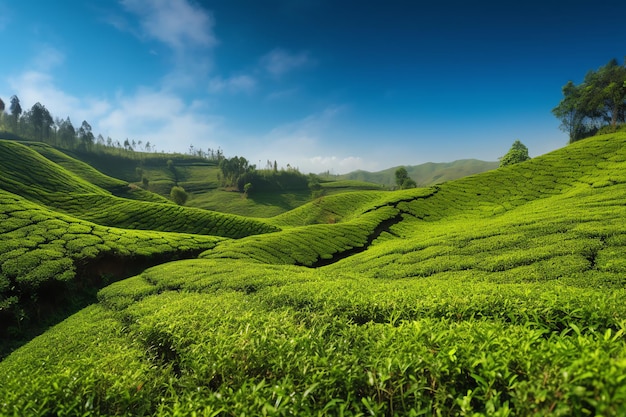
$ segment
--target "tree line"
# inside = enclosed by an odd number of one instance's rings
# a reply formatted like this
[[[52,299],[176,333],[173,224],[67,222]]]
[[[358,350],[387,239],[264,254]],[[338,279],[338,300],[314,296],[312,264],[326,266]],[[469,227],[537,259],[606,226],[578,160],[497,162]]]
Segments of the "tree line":
[[[614,131],[626,121],[626,64],[620,65],[616,59],[612,59],[605,65],[596,70],[589,70],[581,84],[576,85],[571,79],[562,87],[563,99],[551,112],[561,121],[561,129],[568,133],[570,143],[603,132]]]
[[[231,187],[247,195],[254,192],[265,192],[295,190],[311,190],[315,196],[319,196],[322,190],[319,177],[313,174],[306,175],[300,172],[298,168],[287,164],[287,168],[278,168],[276,161],[272,162],[268,160],[265,169],[257,169],[256,165],[250,163],[245,157],[234,156],[234,157],[221,159],[219,163],[220,172],[219,176],[222,187]]]
[[[0,98],[0,132],[8,139],[24,139],[43,142],[64,149],[91,152],[99,152],[123,154],[130,154],[137,152],[158,153],[156,145],[148,141],[126,139],[122,141],[113,139],[109,136],[105,139],[102,134],[95,134],[90,124],[85,120],[76,128],[69,117],[63,118],[54,117],[44,104],[37,102],[29,109],[23,110],[21,100],[14,94],[9,100],[8,107]],[[191,145],[188,152],[192,156],[219,162],[224,156],[221,149],[212,149],[202,150]]]

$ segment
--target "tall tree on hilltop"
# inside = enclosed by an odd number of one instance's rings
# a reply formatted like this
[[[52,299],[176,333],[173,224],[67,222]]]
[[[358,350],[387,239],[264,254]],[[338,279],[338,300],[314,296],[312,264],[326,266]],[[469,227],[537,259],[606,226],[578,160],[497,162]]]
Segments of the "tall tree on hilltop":
[[[68,116],[65,120],[61,119],[57,119],[56,123],[57,125],[57,135],[61,145],[65,147],[70,149],[75,147],[76,137],[76,131],[69,117]]]
[[[27,120],[28,125],[34,138],[38,140],[43,140],[44,135],[47,131],[46,124],[51,121],[50,115],[46,108],[41,103],[37,102],[31,108],[25,115]]]
[[[87,150],[91,149],[95,139],[94,135],[92,132],[92,127],[88,122],[84,120],[81,125],[78,131],[78,135],[80,142],[80,146]]]
[[[582,107],[582,101],[581,97],[583,93],[583,87],[575,85],[571,80],[562,88],[564,97],[557,107],[551,111],[557,118],[561,120],[561,124],[560,128],[564,131],[568,133],[570,143],[578,140],[584,138],[587,132],[584,122],[587,117],[585,110]]]
[[[598,74],[597,87],[600,91],[600,96],[602,100],[600,108],[604,109],[606,121],[610,118],[611,125],[614,129],[618,122],[622,124],[625,120],[626,98],[626,88],[623,86],[626,81],[626,67],[618,64],[617,60],[613,59],[604,67],[599,70]]]
[[[595,134],[603,126],[609,125],[613,128],[626,121],[626,66],[620,66],[617,60],[613,59],[596,71],[589,71],[580,85],[576,85],[570,80],[562,89],[564,97],[559,104],[551,112],[561,120],[561,129],[568,133],[570,143]]]
[[[417,185],[415,181],[409,177],[406,168],[400,166],[395,172],[396,184],[402,189],[415,188]]]
[[[10,100],[10,106],[9,108],[12,116],[13,122],[13,127],[14,131],[17,131],[18,122],[19,118],[22,113],[22,109],[21,107],[19,98],[15,95],[13,95]]]
[[[42,112],[42,123],[41,130],[42,140],[50,141],[51,138],[52,128],[54,124],[54,121],[52,116],[45,106],[41,106],[43,107]]]

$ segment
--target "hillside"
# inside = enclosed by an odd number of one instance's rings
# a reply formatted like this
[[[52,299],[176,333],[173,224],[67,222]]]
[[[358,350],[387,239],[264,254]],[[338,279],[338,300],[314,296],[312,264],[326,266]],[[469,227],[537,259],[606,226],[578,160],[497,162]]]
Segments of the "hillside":
[[[183,187],[190,195],[186,206],[251,217],[270,218],[284,213],[303,205],[312,200],[310,189],[252,193],[248,198],[242,198],[241,194],[223,190],[220,184],[220,172],[217,162],[187,155],[146,154],[129,152],[106,154],[73,151],[68,153],[70,161],[81,161],[112,177],[121,179],[126,183],[134,184],[138,188],[142,187],[141,178],[145,177],[149,182],[147,189],[156,196],[168,197],[171,187],[177,184]],[[449,163],[430,163],[407,167],[410,176],[416,180],[419,186],[428,186],[497,168],[499,163],[474,160],[461,160]],[[395,186],[395,167],[376,173],[360,171],[340,176],[322,177],[321,187],[325,196],[349,191],[376,190]],[[168,161],[172,161],[172,168],[168,167]],[[133,194],[124,197],[133,198]]]
[[[99,173],[87,165],[72,159],[44,145],[28,147],[16,142],[0,141],[0,177],[5,191],[20,195],[34,202],[54,209],[65,214],[106,226],[136,229],[200,234],[230,237],[238,237],[277,230],[260,221],[244,217],[179,206],[155,194]]]
[[[492,170],[498,168],[500,162],[491,162],[472,159],[465,159],[451,162],[441,163],[433,163],[431,162],[413,166],[405,166],[410,178],[414,179],[419,187],[424,187],[433,185]],[[338,176],[338,179],[349,180],[356,180],[379,184],[386,186],[393,186],[396,184],[395,177],[395,172],[398,167],[393,167],[382,171],[375,172],[361,171],[357,171]]]
[[[126,235],[138,254],[154,249],[151,238],[173,247],[187,241],[198,257],[155,266],[100,290],[96,302],[26,344],[0,362],[0,414],[23,415],[456,415],[624,415],[626,411],[626,289],[626,204],[626,133],[593,137],[529,161],[425,188],[399,191],[365,190],[326,196],[266,220],[253,220],[268,228],[236,238],[131,230],[100,226],[59,212],[90,213],[84,209],[66,208],[49,188],[50,180],[39,182],[3,171],[3,184],[14,188],[3,191],[3,218],[15,226],[0,230],[9,246],[0,251],[2,270],[0,289],[11,296],[10,288],[48,281],[58,276],[56,263],[31,275],[32,266],[49,255],[70,271],[74,261],[98,257],[82,247],[94,246],[98,250],[122,251],[130,245],[114,246]],[[76,183],[65,192],[111,202],[120,198],[68,171],[53,171]],[[195,223],[194,210],[180,212],[179,217]],[[25,255],[25,262],[13,261],[12,250]],[[71,245],[73,236],[94,243]],[[45,166],[40,157],[14,148]]]

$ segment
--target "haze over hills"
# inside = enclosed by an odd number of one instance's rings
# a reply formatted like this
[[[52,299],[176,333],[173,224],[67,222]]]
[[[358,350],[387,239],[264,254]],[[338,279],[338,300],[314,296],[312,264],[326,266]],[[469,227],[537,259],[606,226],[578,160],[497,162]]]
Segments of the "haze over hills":
[[[436,163],[432,162],[411,166],[412,165],[404,166],[410,178],[414,179],[418,186],[423,187],[432,185],[495,169],[499,166],[499,162],[485,161],[474,159],[464,159],[451,162]],[[400,167],[393,167],[377,172],[370,172],[361,170],[338,176],[339,179],[355,180],[380,184],[387,186],[395,186],[395,171]]]
[[[412,413],[532,415],[622,414],[626,409],[623,376],[626,372],[626,311],[624,281],[626,268],[626,132],[588,138],[532,160],[428,187],[394,191],[361,189],[325,195],[279,215],[261,219],[178,206],[41,145],[1,141],[0,228],[0,312],[4,350],[18,337],[28,337],[27,326],[60,313],[70,305],[89,305],[20,347],[0,362],[0,415],[215,415],[408,414]]]

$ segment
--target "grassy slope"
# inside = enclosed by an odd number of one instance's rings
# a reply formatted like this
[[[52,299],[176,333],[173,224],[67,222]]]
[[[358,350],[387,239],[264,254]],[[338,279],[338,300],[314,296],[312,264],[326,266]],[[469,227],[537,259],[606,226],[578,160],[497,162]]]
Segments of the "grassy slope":
[[[434,188],[390,193],[372,192],[331,196],[271,220],[285,231],[220,243],[201,259],[166,264],[101,290],[100,303],[80,312],[0,362],[0,412],[35,415],[60,414],[188,415],[192,413],[235,415],[387,414],[494,415],[623,415],[626,410],[626,315],[624,281],[626,270],[626,134],[595,137],[519,165],[443,184]],[[335,262],[320,268],[303,267],[328,258]],[[340,259],[355,246],[371,246]]]
[[[6,350],[18,345],[43,326],[54,322],[56,316],[65,314],[77,305],[84,304],[94,290],[107,282],[129,276],[132,271],[140,271],[144,267],[171,260],[185,258],[214,247],[221,238],[198,235],[127,230],[101,226],[57,212],[0,189],[0,316],[0,356],[4,355]]]
[[[196,207],[216,211],[260,218],[270,218],[289,211],[306,203],[311,199],[309,190],[293,191],[282,193],[256,193],[245,198],[240,192],[222,190],[221,189],[210,192],[193,194],[187,205],[192,207]]]
[[[220,188],[219,175],[220,171],[215,162],[200,159],[182,155],[171,156],[155,155],[145,155],[141,158],[137,155],[133,158],[122,155],[96,155],[79,153],[72,156],[87,162],[107,174],[140,186],[140,180],[135,169],[140,168],[145,176],[149,181],[149,190],[161,196],[168,196],[172,187],[177,184],[183,187],[190,194],[186,206],[250,217],[269,218],[287,211],[306,203],[310,200],[310,192],[306,190],[300,193],[290,192],[281,194],[271,193],[258,193],[246,199],[239,193],[225,191]],[[173,160],[174,170],[168,169],[167,160]]]
[[[289,211],[311,201],[310,190],[306,190],[281,193],[254,193],[247,198],[242,198],[241,194],[224,191],[220,188],[219,170],[215,162],[208,161],[185,155],[168,155],[133,153],[122,153],[118,155],[96,155],[88,153],[73,153],[71,160],[81,159],[110,176],[124,180],[139,186],[141,182],[136,170],[140,168],[144,176],[149,179],[149,190],[163,197],[168,197],[171,187],[179,183],[190,195],[187,206],[250,217],[269,218]],[[496,168],[498,163],[473,160],[462,160],[449,163],[431,163],[408,167],[410,176],[417,180],[421,187],[450,180]],[[357,172],[321,183],[325,195],[332,195],[349,191],[376,190],[395,185],[394,168],[377,173]],[[167,167],[168,158],[174,163],[174,172]]]
[[[99,174],[78,161],[74,161],[47,147],[33,146],[32,149],[16,142],[0,141],[0,178],[6,191],[23,196],[30,200],[62,212],[69,215],[106,226],[137,229],[213,235],[236,238],[252,234],[269,232],[277,229],[259,220],[192,208],[180,207],[146,192],[129,190],[121,181]],[[135,199],[122,198],[111,194],[116,192],[124,197],[134,193]],[[43,156],[34,150],[42,150]],[[96,184],[87,181],[92,180]],[[100,184],[103,188],[95,185]]]
[[[127,276],[151,265],[195,255],[214,246],[221,236],[234,238],[273,231],[278,229],[253,219],[178,206],[153,193],[128,187],[128,183],[102,174],[88,165],[40,143],[0,141],[0,220],[0,331],[0,357],[9,348],[18,344],[35,329],[50,322],[42,311],[63,315],[70,304],[80,304],[104,282]],[[45,304],[45,308],[37,308],[37,304]]]
[[[162,196],[142,189],[138,187],[129,186],[128,182],[106,175],[84,162],[71,157],[60,151],[48,145],[38,142],[26,142],[25,144],[56,164],[66,169],[82,179],[108,191],[117,196],[121,197],[154,202],[168,203],[170,201]]]

